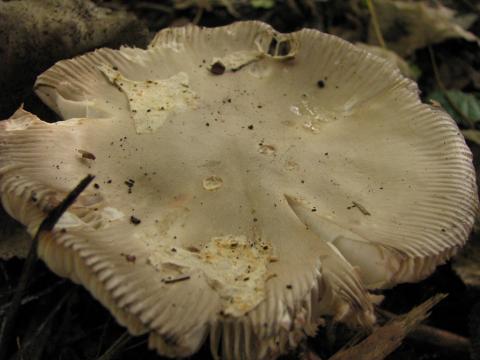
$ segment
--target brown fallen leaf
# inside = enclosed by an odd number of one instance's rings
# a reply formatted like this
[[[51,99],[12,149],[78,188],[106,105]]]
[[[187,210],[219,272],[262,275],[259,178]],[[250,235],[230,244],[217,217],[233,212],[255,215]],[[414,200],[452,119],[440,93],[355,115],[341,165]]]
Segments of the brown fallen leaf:
[[[430,44],[440,43],[445,40],[453,38],[461,38],[468,41],[478,42],[479,40],[475,35],[465,29],[471,25],[473,18],[464,18],[457,17],[455,11],[442,5],[430,6],[425,2],[420,2],[381,0],[375,0],[374,3],[381,32],[388,48],[403,57],[411,54],[417,49],[422,48]],[[368,43],[378,45],[378,41],[373,28],[372,23],[369,30]]]
[[[434,296],[418,306],[414,308],[408,313],[388,322],[383,326],[376,328],[369,336],[359,343],[350,347],[341,350],[332,356],[329,360],[382,360],[400,346],[402,342],[409,332],[413,331],[419,324],[429,316],[429,310],[448,295],[444,294],[439,294]]]

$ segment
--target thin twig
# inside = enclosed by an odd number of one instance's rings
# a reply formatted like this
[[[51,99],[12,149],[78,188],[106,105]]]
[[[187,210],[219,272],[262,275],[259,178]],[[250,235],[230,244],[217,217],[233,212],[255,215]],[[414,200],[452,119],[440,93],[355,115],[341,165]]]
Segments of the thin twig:
[[[96,357],[100,356],[103,346],[104,342],[111,318],[111,315],[109,315],[103,326],[102,332],[99,339],[98,344],[96,355]]]
[[[40,225],[33,239],[26,259],[23,268],[18,284],[13,296],[10,307],[0,329],[0,359],[4,359],[7,353],[7,350],[12,338],[19,309],[21,305],[21,301],[25,292],[33,271],[34,266],[37,259],[37,250],[39,239],[44,233],[52,230],[60,218],[75,201],[78,197],[93,180],[95,176],[88,175],[69,193],[63,201],[50,212]]]
[[[102,356],[98,357],[97,360],[111,360],[121,352],[125,346],[132,338],[129,334],[130,333],[126,332],[120,336],[105,352]]]
[[[420,324],[417,329],[410,333],[407,337],[415,340],[442,348],[447,349],[453,352],[463,353],[468,355],[470,352],[470,342],[468,338],[461,336],[445,330],[436,328],[431,326]]]
[[[387,49],[387,47],[382,34],[379,23],[375,8],[373,3],[372,0],[366,0],[369,12],[371,17],[372,23],[376,37],[378,42],[382,48]]]
[[[364,206],[357,202],[353,201],[352,200],[353,205],[364,215],[370,216],[371,214]]]
[[[469,0],[461,0],[462,3],[468,7],[469,7],[469,10],[477,14],[478,15],[480,15],[480,10]]]
[[[36,283],[39,282],[49,275],[51,275],[52,274],[47,271],[49,270],[43,271],[43,269],[40,273],[40,274],[35,273],[35,274],[31,280],[32,283]],[[16,290],[16,288],[12,288],[11,290],[0,293],[0,298],[9,297],[13,296],[12,295]]]
[[[194,25],[198,25],[202,17],[204,12],[204,8],[203,7],[199,7],[196,12],[194,19],[193,18],[192,22]]]
[[[27,354],[29,360],[38,360],[42,358],[42,354],[48,342],[50,345],[50,336],[52,332],[52,328],[53,324],[52,321],[53,319],[67,301],[72,295],[72,291],[69,291],[59,300],[44,320],[29,339],[23,343],[23,352]]]
[[[38,299],[41,297],[46,295],[54,291],[61,285],[65,284],[66,280],[60,280],[52,285],[36,293],[29,296],[24,297],[21,301],[22,306]],[[8,303],[1,306],[0,307],[0,316],[4,314],[8,309],[12,303]]]
[[[23,348],[19,337],[17,336],[15,340],[18,352],[17,353],[20,360],[24,360],[23,353]]]
[[[148,339],[144,339],[136,343],[131,345],[131,346],[125,348],[124,351],[126,352],[143,345],[148,343]]]
[[[237,11],[233,2],[229,0],[220,0],[220,3],[226,8],[230,15],[231,15],[236,18],[240,18],[241,16],[239,12]]]
[[[164,13],[171,14],[175,11],[174,10],[171,6],[155,3],[143,1],[139,2],[135,2],[132,4],[134,8],[150,10],[163,12]]]
[[[449,94],[443,82],[440,77],[436,61],[436,59],[432,48],[429,44],[428,49],[434,75],[438,88],[449,104],[458,115],[468,124],[469,128],[475,129],[474,121],[457,106]]]
[[[10,279],[8,273],[5,268],[5,266],[3,262],[0,262],[0,269],[3,277],[5,281],[4,283],[6,284],[7,290],[6,292],[10,291],[11,289]],[[4,294],[0,294],[1,297]]]
[[[78,291],[79,287],[71,284],[70,285],[67,290],[71,295],[67,300],[63,307],[61,316],[55,328],[54,332],[50,334],[48,344],[48,349],[58,349],[57,345],[63,348],[67,346],[65,342],[66,342],[67,338],[65,334],[69,332],[72,327],[72,321],[73,317],[72,308],[75,302],[78,297]],[[57,344],[62,343],[59,345]]]
[[[287,0],[287,4],[290,9],[298,15],[302,15],[302,13],[300,9],[296,3],[295,0]]]
[[[189,275],[182,275],[176,278],[172,278],[162,279],[162,283],[163,282],[166,284],[170,284],[187,280],[191,279]]]

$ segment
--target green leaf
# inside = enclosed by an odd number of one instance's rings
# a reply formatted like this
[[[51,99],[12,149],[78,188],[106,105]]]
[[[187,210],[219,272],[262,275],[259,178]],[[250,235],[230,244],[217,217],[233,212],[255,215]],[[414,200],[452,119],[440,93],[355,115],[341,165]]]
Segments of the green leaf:
[[[480,145],[480,131],[476,130],[463,130],[462,133],[466,139],[477,144],[478,145]]]
[[[410,71],[412,74],[412,78],[415,80],[419,79],[422,74],[422,71],[420,67],[414,63],[410,63],[410,62],[408,63],[410,70]]]
[[[273,8],[275,4],[275,0],[250,0],[251,6],[255,8],[258,8],[269,9]]]
[[[471,128],[471,125],[479,123],[477,126],[480,125],[480,100],[479,94],[467,93],[457,90],[449,90],[444,93],[438,90],[431,93],[428,98],[437,102],[448,112],[457,123],[465,128]]]

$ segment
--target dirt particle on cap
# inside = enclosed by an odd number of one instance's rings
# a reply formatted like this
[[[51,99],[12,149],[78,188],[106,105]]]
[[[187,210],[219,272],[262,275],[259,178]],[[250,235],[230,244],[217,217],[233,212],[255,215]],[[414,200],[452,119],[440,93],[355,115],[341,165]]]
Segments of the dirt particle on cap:
[[[226,69],[224,64],[219,61],[216,61],[216,62],[212,64],[210,68],[210,72],[215,75],[220,75],[224,74],[225,70]]]
[[[124,258],[128,261],[127,262],[135,263],[136,259],[136,257],[137,256],[128,254],[124,256],[126,257]]]
[[[82,158],[91,160],[95,160],[96,158],[96,156],[92,153],[84,150],[80,150],[80,148],[78,151],[81,155]]]
[[[132,193],[132,189],[135,183],[136,182],[132,179],[128,179],[128,180],[124,182],[127,186],[128,188],[128,192],[129,194]]]
[[[130,218],[130,223],[132,223],[134,225],[139,225],[141,222],[142,221],[138,218],[132,215]]]

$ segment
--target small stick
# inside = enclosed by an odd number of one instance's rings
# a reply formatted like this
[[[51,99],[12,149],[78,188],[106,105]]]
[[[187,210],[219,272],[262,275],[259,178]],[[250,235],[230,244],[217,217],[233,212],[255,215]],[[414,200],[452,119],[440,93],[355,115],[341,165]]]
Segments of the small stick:
[[[138,342],[131,345],[124,349],[125,352],[129,351],[133,349],[148,343],[148,339],[144,339],[139,341]]]
[[[144,9],[162,12],[169,14],[172,14],[174,11],[170,6],[153,3],[146,1],[142,1],[137,3],[132,3],[132,5],[136,8],[140,9]]]
[[[63,280],[60,280],[52,285],[36,293],[26,297],[22,298],[21,305],[24,305],[36,300],[43,296],[48,294],[56,290],[59,286],[63,285],[67,281]],[[10,307],[11,303],[6,303],[8,304],[1,305],[0,308],[0,316],[7,312],[8,308]]]
[[[63,306],[72,295],[72,291],[69,291],[59,300],[51,311],[33,334],[28,340],[24,342],[23,349],[23,353],[27,355],[28,360],[38,360],[42,358],[42,355],[47,344],[51,345],[51,338],[50,334],[52,333],[53,327],[52,321],[57,314]]]
[[[422,324],[415,330],[406,337],[425,343],[449,350],[453,352],[462,353],[468,355],[470,352],[470,342],[468,338],[461,336],[445,330]]]
[[[128,332],[126,332],[120,336],[101,356],[96,359],[99,360],[109,360],[113,359],[120,354],[120,353],[124,348],[125,346],[132,338]]]
[[[21,301],[25,292],[33,271],[34,266],[37,259],[37,250],[39,239],[41,235],[52,230],[60,218],[68,209],[91,182],[95,177],[91,175],[87,175],[66,197],[60,204],[50,211],[46,218],[42,221],[34,237],[24,264],[17,288],[15,290],[11,304],[2,324],[0,330],[0,359],[5,359],[8,346],[12,338],[19,309],[21,305]]]
[[[111,316],[109,316],[105,322],[103,326],[102,332],[99,339],[97,350],[96,357],[99,357],[101,353],[103,346],[104,340],[106,336],[109,325],[111,320]]]
[[[457,106],[447,91],[448,91],[445,85],[441,79],[440,76],[434,52],[431,46],[429,44],[428,49],[430,58],[432,66],[432,69],[434,73],[435,80],[442,94],[453,109],[468,125],[472,129],[476,128],[475,127],[474,121]]]
[[[371,214],[364,206],[357,202],[353,201],[352,200],[353,205],[357,208],[359,209],[359,210],[363,215],[370,216]]]
[[[366,0],[369,12],[370,12],[372,23],[377,40],[382,48],[387,49],[386,44],[383,37],[378,20],[378,18],[372,0]]]
[[[469,6],[469,10],[477,14],[478,15],[480,15],[480,10],[469,0],[461,0],[461,2],[465,4],[468,8]]]
[[[196,12],[194,19],[193,18],[192,22],[194,25],[198,25],[202,17],[204,12],[204,8],[203,7],[199,7]]]
[[[188,275],[184,275],[176,278],[170,279],[163,279],[162,281],[167,284],[175,283],[177,282],[184,281],[190,279],[190,276]]]

